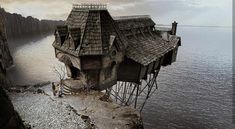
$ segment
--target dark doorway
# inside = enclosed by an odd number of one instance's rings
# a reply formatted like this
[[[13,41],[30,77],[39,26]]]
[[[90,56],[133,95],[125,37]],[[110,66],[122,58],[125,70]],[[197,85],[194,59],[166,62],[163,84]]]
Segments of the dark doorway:
[[[76,78],[80,76],[80,70],[77,68],[73,66],[69,66],[69,67],[71,71],[71,76],[72,78]]]

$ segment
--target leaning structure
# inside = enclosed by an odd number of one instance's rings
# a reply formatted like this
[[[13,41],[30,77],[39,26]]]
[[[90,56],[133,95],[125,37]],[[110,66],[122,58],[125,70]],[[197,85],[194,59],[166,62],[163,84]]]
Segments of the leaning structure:
[[[137,98],[145,91],[147,99],[149,97],[153,88],[157,86],[156,78],[161,67],[162,66],[166,66],[176,61],[177,51],[181,43],[180,37],[176,36],[177,22],[172,23],[172,29],[167,31],[163,31],[156,29],[156,25],[150,16],[130,16],[112,17],[106,8],[106,5],[94,5],[82,4],[80,5],[74,5],[74,6],[66,21],[65,25],[62,26],[58,26],[55,32],[55,40],[53,44],[55,50],[55,54],[58,59],[66,65],[68,77],[70,77],[69,82],[65,84],[67,88],[74,90],[79,89],[79,83],[75,83],[83,73],[86,77],[88,86],[98,90],[105,90],[109,91],[108,93],[114,96],[117,102],[124,105],[129,105],[133,103],[137,106]]]

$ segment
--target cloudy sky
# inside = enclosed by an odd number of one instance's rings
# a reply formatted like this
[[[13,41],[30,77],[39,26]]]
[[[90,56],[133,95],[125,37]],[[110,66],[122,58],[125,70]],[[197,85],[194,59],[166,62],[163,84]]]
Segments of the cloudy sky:
[[[182,25],[189,25],[222,26],[232,26],[232,0],[0,0],[0,5],[8,11],[14,13],[18,13],[24,16],[32,16],[41,19],[48,19],[65,20],[69,13],[72,8],[72,3],[107,3],[110,13],[115,16],[122,15],[133,15],[146,14],[151,16],[157,24],[169,24],[174,20],[178,21]]]

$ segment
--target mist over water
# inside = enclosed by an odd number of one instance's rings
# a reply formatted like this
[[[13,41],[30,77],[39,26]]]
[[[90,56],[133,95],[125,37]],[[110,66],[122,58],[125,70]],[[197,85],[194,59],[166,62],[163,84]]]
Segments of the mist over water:
[[[144,124],[146,129],[215,129],[233,129],[232,120],[232,28],[226,28],[194,27],[178,27],[178,34],[182,39],[182,46],[180,47],[178,52],[177,61],[171,65],[166,67],[162,67],[158,77],[158,88],[159,88],[147,102],[143,111]],[[18,43],[15,41],[10,43],[15,65],[8,73],[8,77],[16,84],[32,84],[45,81],[54,81],[57,79],[52,71],[52,67],[60,62],[55,57],[52,45],[55,36],[51,35],[40,39],[32,41],[27,41],[22,45],[13,48],[14,44]]]
[[[33,84],[48,81],[55,81],[58,79],[57,78],[53,71],[53,67],[60,63],[55,56],[54,49],[52,45],[55,36],[51,35],[43,38],[32,41],[25,40],[28,42],[24,44],[24,40],[20,40],[20,42],[16,41],[12,42],[11,40],[9,47],[13,49],[12,54],[15,66],[9,70],[8,75],[7,75],[13,83],[18,85]],[[13,47],[13,44],[23,44],[21,45],[17,45],[17,47]]]

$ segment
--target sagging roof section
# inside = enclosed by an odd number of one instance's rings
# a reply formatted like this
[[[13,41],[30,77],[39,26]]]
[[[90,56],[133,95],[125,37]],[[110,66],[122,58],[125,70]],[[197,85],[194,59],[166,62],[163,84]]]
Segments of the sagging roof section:
[[[177,47],[180,38],[176,36],[170,35],[168,40],[164,40],[155,30],[155,24],[149,16],[143,15],[145,16],[130,16],[118,17],[114,18],[116,23],[121,31],[126,37],[128,44],[128,46],[126,50],[126,56],[131,59],[145,66],[156,60],[158,58]]]
[[[173,36],[170,40],[169,42],[162,39],[162,38],[155,34],[153,36],[151,35],[145,34],[145,36],[144,36],[140,34],[135,37],[134,36],[128,39],[128,42],[129,44],[127,48],[126,56],[131,59],[145,66],[156,60],[158,58],[162,56],[175,48],[178,44],[179,39],[178,38]],[[137,37],[139,38],[136,38]]]
[[[151,18],[149,17],[151,16],[145,15],[137,15],[135,16],[126,16],[114,17],[114,19],[118,26],[120,30],[127,30],[144,27],[149,26],[153,26],[151,27],[155,26],[155,24]]]

